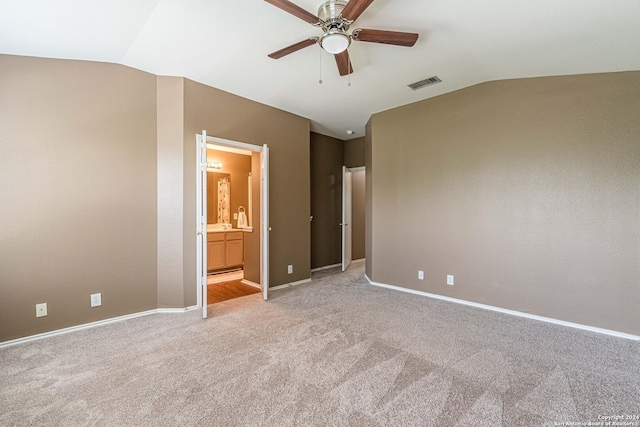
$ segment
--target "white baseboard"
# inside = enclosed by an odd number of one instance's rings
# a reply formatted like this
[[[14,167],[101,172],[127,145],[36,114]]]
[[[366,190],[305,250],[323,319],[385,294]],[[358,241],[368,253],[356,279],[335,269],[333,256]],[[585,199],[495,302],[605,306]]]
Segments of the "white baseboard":
[[[260,289],[262,289],[261,285],[254,282],[250,281],[246,279],[242,279],[241,282],[241,283]]]
[[[314,272],[329,269],[339,267],[343,266],[342,265],[342,263],[336,263],[338,264],[329,265],[312,269],[311,268],[311,272]]]
[[[2,348],[29,342],[55,336],[72,332],[88,329],[135,318],[159,313],[163,314],[170,313],[184,313],[198,308],[198,306],[191,306],[184,308],[162,308],[145,311],[111,318],[51,331],[29,336],[7,341],[0,343],[0,348]]]
[[[305,279],[298,281],[284,284],[273,287],[269,287],[269,291],[282,289],[302,284],[311,282],[311,278],[307,278],[309,279]]]
[[[588,331],[617,337],[632,340],[640,340],[640,336],[635,335],[602,328],[585,325],[575,323],[522,312],[464,300],[449,297],[425,292],[372,281],[366,274],[364,276],[371,285],[423,296],[474,307],[502,313],[526,318],[560,325]]]
[[[183,313],[189,311],[195,310],[199,308],[197,305],[193,305],[195,306],[191,306],[184,308],[160,308],[155,311],[158,313]]]

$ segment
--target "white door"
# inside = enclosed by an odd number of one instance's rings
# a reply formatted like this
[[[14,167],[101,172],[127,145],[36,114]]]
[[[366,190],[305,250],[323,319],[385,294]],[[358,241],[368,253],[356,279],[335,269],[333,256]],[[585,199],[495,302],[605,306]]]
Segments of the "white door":
[[[347,170],[345,166],[343,166],[342,192],[343,196],[342,211],[342,271],[344,271],[348,268],[352,258],[352,229],[351,225],[352,219],[352,172]]]
[[[269,277],[269,233],[270,229],[269,224],[269,150],[267,145],[265,144],[261,153],[261,216],[260,214],[261,222],[260,226],[261,240],[260,263],[261,278],[260,283],[262,288],[264,301],[268,299]]]
[[[202,135],[197,135],[197,189],[196,193],[197,197],[197,255],[198,287],[198,294],[197,299],[203,310],[202,314],[203,318],[207,318],[207,220],[207,190],[206,149],[206,131],[202,131]]]

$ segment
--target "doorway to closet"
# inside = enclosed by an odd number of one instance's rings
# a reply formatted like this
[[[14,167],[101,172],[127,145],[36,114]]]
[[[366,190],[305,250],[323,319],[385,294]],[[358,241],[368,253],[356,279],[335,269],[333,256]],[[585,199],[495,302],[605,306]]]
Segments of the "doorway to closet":
[[[363,262],[365,254],[364,246],[365,198],[365,167],[348,168],[344,166],[342,168],[342,212],[341,217],[342,251],[342,261],[341,265],[342,271],[346,271],[352,262]]]

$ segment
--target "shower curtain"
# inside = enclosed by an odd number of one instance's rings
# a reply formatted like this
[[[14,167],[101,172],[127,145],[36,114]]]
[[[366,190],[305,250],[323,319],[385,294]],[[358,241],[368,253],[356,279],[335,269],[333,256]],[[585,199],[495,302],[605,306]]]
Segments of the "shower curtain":
[[[227,178],[223,178],[218,181],[218,214],[217,223],[230,223],[230,183]]]

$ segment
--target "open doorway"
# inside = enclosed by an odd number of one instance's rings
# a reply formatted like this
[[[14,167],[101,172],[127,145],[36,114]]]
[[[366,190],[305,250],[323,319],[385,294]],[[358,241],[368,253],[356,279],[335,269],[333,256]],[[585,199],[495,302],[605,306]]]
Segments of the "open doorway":
[[[343,166],[342,173],[342,216],[341,220],[342,242],[342,271],[346,271],[352,262],[363,262],[365,254],[364,242],[365,206],[365,167],[348,168]]]
[[[203,310],[203,318],[208,316],[209,285],[217,285],[218,295],[247,294],[255,287],[267,300],[268,288],[268,147],[209,137],[204,130],[202,135],[197,135],[197,160],[198,166],[197,193],[197,266],[199,279],[197,285],[198,304]],[[228,283],[224,287],[219,283]]]
[[[252,161],[253,151],[208,143],[206,151],[207,193],[207,301],[208,305],[260,292],[259,277],[259,245],[251,245],[253,229],[253,205],[260,199],[252,200]]]

